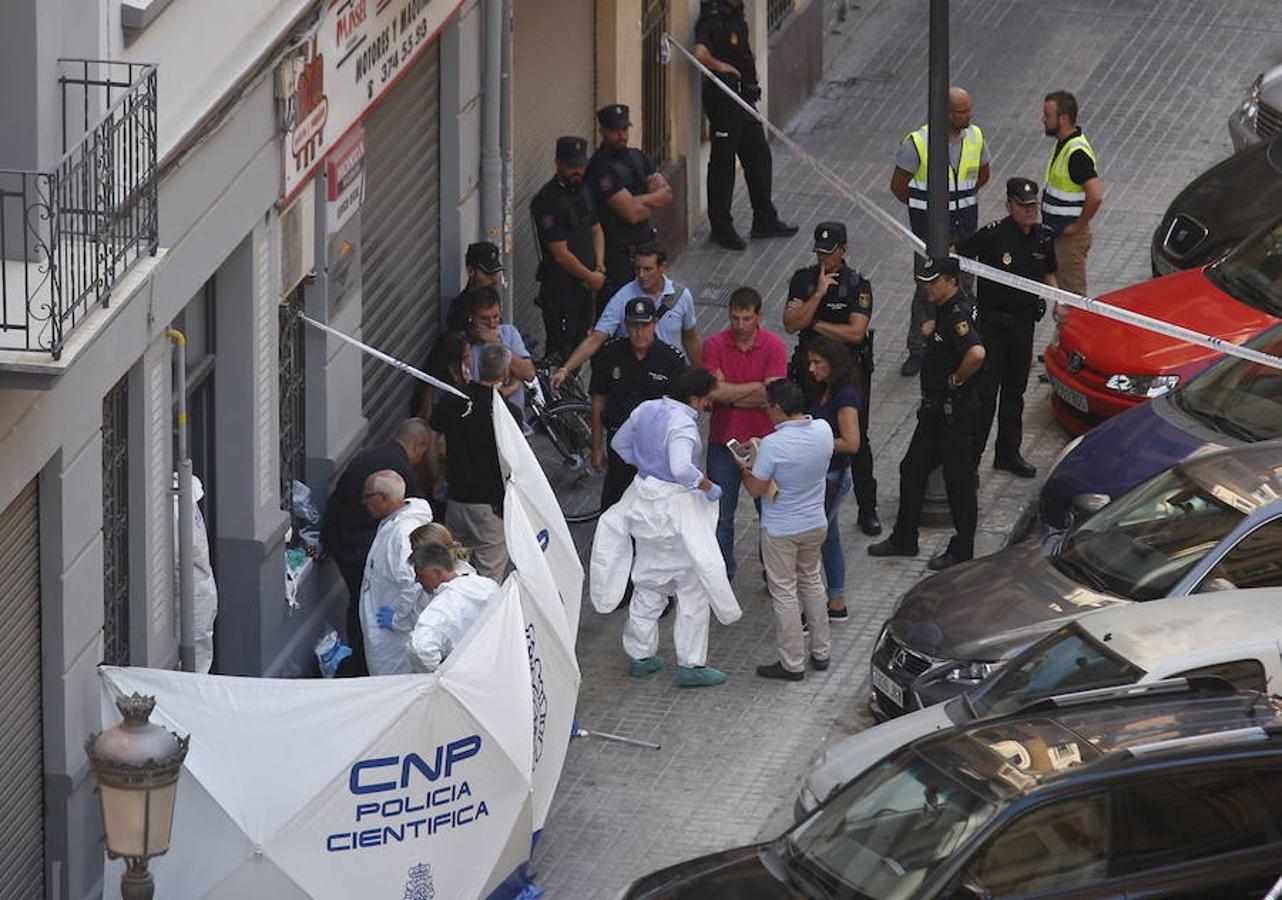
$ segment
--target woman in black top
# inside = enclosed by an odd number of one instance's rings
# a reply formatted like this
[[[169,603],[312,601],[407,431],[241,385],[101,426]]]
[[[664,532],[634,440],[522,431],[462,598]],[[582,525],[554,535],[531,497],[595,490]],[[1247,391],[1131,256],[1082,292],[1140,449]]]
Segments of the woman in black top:
[[[850,455],[858,451],[860,437],[859,418],[863,404],[859,372],[846,345],[830,337],[818,336],[806,343],[808,377],[805,382],[811,402],[810,414],[829,423],[834,435],[834,450],[825,486],[825,510],[829,528],[821,550],[828,591],[828,614],[831,621],[842,621],[848,618],[844,597],[846,566],[837,520],[837,512],[843,499],[851,491]]]

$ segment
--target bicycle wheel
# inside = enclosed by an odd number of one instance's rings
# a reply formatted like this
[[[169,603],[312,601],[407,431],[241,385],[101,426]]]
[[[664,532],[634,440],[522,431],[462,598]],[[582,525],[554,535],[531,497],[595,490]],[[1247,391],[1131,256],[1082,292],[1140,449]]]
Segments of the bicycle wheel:
[[[574,524],[593,521],[601,513],[601,494],[605,474],[593,471],[590,466],[591,446],[591,404],[578,401],[564,401],[548,407],[540,418],[538,430],[530,438],[530,444],[559,502],[567,522]]]

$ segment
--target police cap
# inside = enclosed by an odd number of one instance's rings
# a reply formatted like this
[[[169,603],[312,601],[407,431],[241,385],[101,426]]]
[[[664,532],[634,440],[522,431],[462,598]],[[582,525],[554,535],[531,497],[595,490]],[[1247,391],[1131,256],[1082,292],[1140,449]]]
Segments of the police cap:
[[[629,324],[643,324],[653,322],[655,318],[655,304],[648,298],[642,297],[628,301],[625,313],[625,322]]]
[[[1022,205],[1030,205],[1038,202],[1039,192],[1037,183],[1030,179],[1022,177],[1011,177],[1006,184],[1006,190],[1007,198]]]
[[[934,258],[919,256],[915,257],[914,276],[916,281],[924,283],[930,282],[941,276],[951,276],[955,278],[959,275],[960,269],[957,259],[950,257]]]
[[[489,274],[495,274],[502,272],[504,268],[501,261],[499,248],[494,243],[482,241],[470,244],[467,248],[465,256],[465,265],[478,269]]]
[[[573,136],[561,136],[556,141],[556,158],[568,165],[575,166],[586,165],[588,159],[587,148],[587,141],[581,137]]]
[[[843,223],[832,221],[818,223],[814,232],[814,252],[829,253],[846,244],[847,240],[847,231]]]
[[[601,108],[597,113],[597,120],[602,128],[613,130],[630,127],[630,111],[628,105],[615,103]]]

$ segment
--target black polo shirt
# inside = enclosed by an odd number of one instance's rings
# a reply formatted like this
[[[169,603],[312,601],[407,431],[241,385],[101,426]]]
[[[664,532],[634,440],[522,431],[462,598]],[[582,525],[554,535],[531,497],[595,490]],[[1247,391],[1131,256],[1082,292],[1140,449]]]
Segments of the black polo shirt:
[[[405,451],[395,440],[367,448],[354,456],[338,479],[326,505],[321,526],[321,541],[326,553],[338,560],[364,560],[380,523],[371,516],[364,505],[364,484],[369,475],[382,470],[393,470],[402,476],[406,486],[406,497],[422,498],[424,495]]]
[[[921,369],[921,388],[924,397],[939,396],[948,390],[947,379],[958,367],[969,348],[982,345],[981,336],[977,327],[975,310],[972,299],[960,288],[950,299],[936,308],[934,331],[927,341]]]
[[[431,429],[445,436],[446,444],[449,498],[460,502],[501,506],[504,494],[503,477],[499,462],[493,423],[494,388],[473,382],[461,388],[471,401],[470,408],[468,402],[451,393],[442,392],[434,405],[429,424]]]
[[[841,325],[848,324],[852,313],[871,317],[873,306],[872,288],[869,281],[843,261],[836,283],[830,287],[818,306],[813,321]],[[807,301],[818,285],[820,266],[818,264],[796,270],[789,283],[789,299]],[[812,325],[799,331],[799,345],[811,340],[817,333]]]
[[[627,188],[635,197],[647,193],[647,179],[657,169],[641,150],[629,147],[619,152],[602,144],[589,160],[585,175],[585,181],[592,195],[605,235],[607,246],[612,249],[626,248],[649,240],[653,233],[649,218],[637,223],[624,222],[610,209],[608,203],[610,197]]]
[[[545,288],[554,290],[566,286],[580,287],[579,281],[561,267],[547,250],[548,244],[565,240],[569,252],[591,272],[600,261],[596,260],[592,228],[599,220],[590,192],[585,181],[576,186],[571,186],[554,177],[543,186],[531,201],[530,210],[539,241],[543,248],[543,256],[538,272],[538,278]]]
[[[755,60],[749,43],[749,29],[746,20],[743,5],[735,6],[724,0],[705,0],[701,4],[699,17],[695,26],[695,42],[705,46],[716,59],[730,64],[740,71],[743,81],[751,83],[758,81]]]
[[[1054,233],[1040,222],[1033,225],[1026,235],[1009,216],[985,226],[956,246],[957,253],[995,268],[1036,281],[1041,281],[1045,275],[1055,272],[1057,267],[1054,245]],[[1042,309],[1037,295],[980,277],[977,288],[977,304],[981,318],[994,313],[1002,317],[1016,317],[1032,321]]]
[[[656,338],[644,357],[638,358],[627,337],[614,339],[607,343],[593,359],[590,394],[607,396],[602,418],[605,428],[612,431],[622,426],[633,410],[643,402],[664,396],[669,389],[671,380],[686,367],[680,352]]]

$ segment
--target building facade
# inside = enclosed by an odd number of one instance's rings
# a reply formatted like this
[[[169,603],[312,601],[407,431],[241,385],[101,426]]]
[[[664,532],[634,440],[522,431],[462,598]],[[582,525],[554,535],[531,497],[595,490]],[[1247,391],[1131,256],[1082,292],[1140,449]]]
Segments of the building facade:
[[[9,764],[0,773],[0,858],[8,867],[0,897],[97,897],[119,870],[103,866],[100,822],[83,743],[103,726],[97,665],[178,666],[180,637],[175,516],[176,410],[180,394],[219,596],[213,671],[228,674],[303,678],[315,675],[314,643],[325,628],[342,624],[346,592],[333,564],[302,555],[306,511],[295,485],[307,485],[318,508],[346,460],[408,415],[414,386],[404,375],[303,323],[300,312],[419,366],[439,332],[443,305],[462,286],[464,247],[478,238],[499,242],[508,263],[507,315],[537,340],[541,327],[532,303],[537,252],[528,215],[528,200],[553,171],[553,141],[563,133],[596,139],[593,110],[612,101],[633,106],[634,141],[660,159],[681,195],[660,223],[665,241],[677,250],[701,220],[705,155],[697,79],[679,57],[664,65],[660,37],[692,35],[698,0],[178,0],[95,0],[14,0],[0,29],[0,289],[0,609],[7,666],[0,676],[0,714]],[[749,4],[761,57],[768,56],[770,19],[803,21],[807,2],[780,18],[774,1]]]

